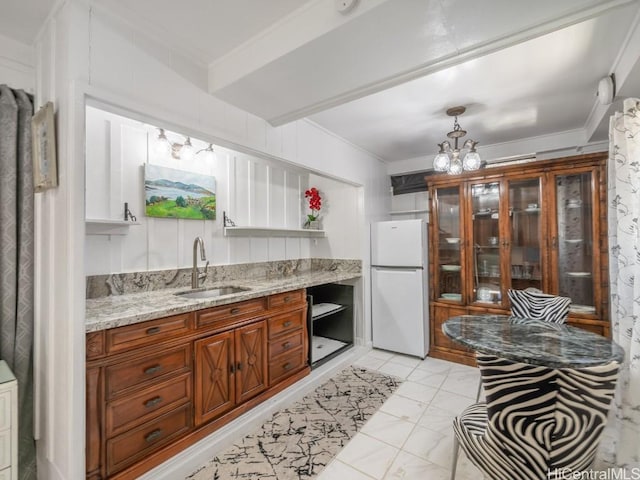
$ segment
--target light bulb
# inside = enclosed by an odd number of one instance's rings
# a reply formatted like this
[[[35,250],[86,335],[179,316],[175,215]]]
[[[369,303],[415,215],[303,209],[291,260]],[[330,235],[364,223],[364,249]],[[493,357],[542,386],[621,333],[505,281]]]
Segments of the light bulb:
[[[157,137],[158,138],[154,139],[153,150],[154,154],[161,157],[170,154],[171,150],[171,145],[165,133],[164,129],[158,128],[159,132]]]
[[[435,157],[433,162],[433,166],[434,170],[440,172],[444,172],[448,170],[450,164],[450,160],[449,155],[443,152],[439,152]]]
[[[470,151],[465,155],[463,163],[463,169],[469,171],[478,170],[481,165],[481,160],[479,154],[475,151]]]
[[[195,152],[190,140],[190,137],[186,137],[185,141],[180,151],[180,158],[185,161],[192,161],[195,156]]]
[[[454,157],[449,167],[448,174],[453,175],[457,175],[462,173],[463,171],[463,166],[461,161],[458,156],[454,156]]]

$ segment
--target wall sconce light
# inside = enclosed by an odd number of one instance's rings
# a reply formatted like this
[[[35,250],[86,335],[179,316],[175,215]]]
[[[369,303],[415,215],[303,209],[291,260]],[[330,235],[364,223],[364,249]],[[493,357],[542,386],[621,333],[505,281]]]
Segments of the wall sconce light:
[[[189,136],[186,136],[183,143],[175,142],[169,140],[163,128],[158,128],[159,132],[155,146],[155,151],[157,155],[162,156],[170,154],[175,159],[189,161],[194,159],[196,155],[205,152],[206,157],[212,160],[215,158],[213,147],[211,143],[207,147],[196,152],[192,144]]]

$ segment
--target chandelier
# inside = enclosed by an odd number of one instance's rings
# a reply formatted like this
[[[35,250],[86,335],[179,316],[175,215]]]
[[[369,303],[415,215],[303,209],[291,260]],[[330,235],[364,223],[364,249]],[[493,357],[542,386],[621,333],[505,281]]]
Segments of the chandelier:
[[[466,171],[471,171],[480,169],[482,165],[481,159],[475,148],[478,142],[467,138],[461,148],[458,147],[458,139],[465,136],[468,133],[460,127],[457,117],[465,112],[466,108],[462,106],[450,108],[446,111],[447,115],[455,117],[453,130],[447,133],[447,137],[454,140],[453,148],[448,140],[438,144],[440,150],[434,159],[433,164],[434,171],[445,172],[452,175],[456,175]],[[467,150],[463,156],[461,150]]]

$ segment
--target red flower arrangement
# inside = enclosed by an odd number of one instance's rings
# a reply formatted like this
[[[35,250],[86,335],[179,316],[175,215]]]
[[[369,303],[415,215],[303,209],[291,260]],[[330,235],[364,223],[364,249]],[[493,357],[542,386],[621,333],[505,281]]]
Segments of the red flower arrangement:
[[[306,225],[313,221],[315,221],[318,219],[320,210],[322,205],[322,201],[321,197],[317,188],[313,187],[305,191],[305,198],[308,198],[309,206],[311,210],[311,214],[307,214],[307,220]]]

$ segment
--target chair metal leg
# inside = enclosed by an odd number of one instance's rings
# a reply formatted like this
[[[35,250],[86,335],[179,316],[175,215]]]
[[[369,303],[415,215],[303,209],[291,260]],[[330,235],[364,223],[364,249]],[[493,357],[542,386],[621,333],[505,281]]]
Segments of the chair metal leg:
[[[459,442],[455,433],[454,432],[453,441],[454,441],[453,448],[453,457],[451,471],[451,480],[455,480],[456,471],[457,467],[457,463],[459,450]]]
[[[477,395],[476,398],[476,402],[479,402],[480,397],[482,389],[482,383],[481,378],[478,385]]]

